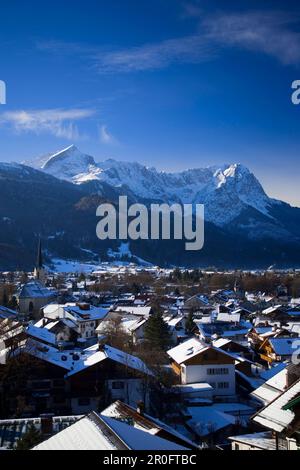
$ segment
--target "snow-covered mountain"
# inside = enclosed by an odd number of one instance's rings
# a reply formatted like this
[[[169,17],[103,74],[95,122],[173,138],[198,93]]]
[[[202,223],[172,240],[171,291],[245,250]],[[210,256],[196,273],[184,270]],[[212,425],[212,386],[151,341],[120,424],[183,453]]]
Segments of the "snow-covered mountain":
[[[216,225],[221,226],[225,225],[236,219],[244,211],[249,208],[254,209],[268,218],[272,219],[271,208],[281,203],[268,197],[256,177],[244,166],[240,164],[235,164],[192,169],[176,173],[170,173],[158,171],[154,168],[150,168],[137,163],[122,162],[110,159],[103,162],[95,162],[94,158],[79,151],[77,147],[73,145],[52,155],[48,155],[26,164],[50,174],[60,179],[79,184],[95,181],[103,182],[115,188],[130,190],[136,197],[151,200],[158,200],[170,203],[178,202],[183,203],[201,203],[205,204],[206,219]]]
[[[71,260],[93,262],[106,261],[125,256],[127,260],[142,260],[162,266],[179,266],[194,267],[211,266],[235,268],[264,268],[275,264],[279,267],[300,267],[300,209],[269,198],[256,178],[247,168],[238,164],[188,170],[177,173],[160,172],[136,163],[119,162],[112,160],[96,163],[93,157],[82,153],[76,147],[72,146],[52,155],[48,155],[25,165],[0,162],[0,266],[2,270],[30,269],[35,257],[37,238],[41,236],[47,260]],[[126,246],[118,240],[99,240],[96,235],[96,209],[101,202],[108,201],[115,202],[120,194],[128,194],[130,201],[140,201],[146,204],[156,201],[199,203],[205,203],[205,241],[203,249],[195,252],[185,251],[185,240],[130,240]]]

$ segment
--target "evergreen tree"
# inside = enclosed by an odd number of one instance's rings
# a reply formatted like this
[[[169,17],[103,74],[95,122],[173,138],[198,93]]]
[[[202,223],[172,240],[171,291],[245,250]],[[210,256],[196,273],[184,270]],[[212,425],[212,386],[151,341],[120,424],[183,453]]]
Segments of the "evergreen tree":
[[[173,271],[173,276],[176,281],[180,281],[182,277],[181,272],[181,270],[179,268],[175,268]]]
[[[194,313],[190,312],[187,317],[185,325],[185,328],[188,333],[192,333],[193,329],[195,326],[195,324],[193,320],[193,314]]]
[[[145,340],[149,342],[153,348],[164,350],[168,348],[172,344],[172,340],[168,325],[165,322],[161,313],[158,311],[151,315],[146,324],[144,334]]]
[[[37,430],[33,424],[30,424],[27,430],[18,442],[15,448],[17,450],[29,450],[40,443],[43,440],[40,431]]]
[[[78,282],[82,282],[86,280],[86,277],[84,273],[83,272],[81,273],[80,274],[78,278]]]

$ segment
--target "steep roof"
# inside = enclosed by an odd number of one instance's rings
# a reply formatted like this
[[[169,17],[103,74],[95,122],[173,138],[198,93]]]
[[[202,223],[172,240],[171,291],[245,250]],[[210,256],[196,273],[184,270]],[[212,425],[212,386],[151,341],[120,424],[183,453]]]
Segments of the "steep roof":
[[[38,445],[32,450],[178,450],[185,450],[185,448],[167,440],[150,434],[118,420],[101,415],[95,412],[93,412],[64,430]]]
[[[293,421],[295,417],[295,413],[290,409],[284,409],[285,406],[292,400],[300,395],[300,379],[298,381],[282,393],[253,417],[253,420],[269,429],[279,432],[283,431],[289,427]]]
[[[182,441],[182,444],[195,449],[196,445],[186,437],[171,427],[159,420],[147,414],[140,414],[137,410],[126,404],[118,400],[117,401],[108,406],[106,409],[101,412],[101,415],[122,420],[130,420],[133,426],[144,431],[148,432],[153,435],[156,435],[162,431],[168,435],[172,441],[174,438],[178,443],[178,440]]]
[[[66,370],[66,375],[71,376],[76,374],[107,359],[109,359],[144,374],[152,375],[152,373],[143,361],[137,357],[126,353],[110,346],[104,345],[100,351],[97,344],[83,350],[72,350],[60,351],[52,346],[43,344],[31,339],[23,350],[28,353],[43,360]]]
[[[30,336],[37,339],[47,343],[55,345],[56,343],[56,338],[55,334],[51,333],[47,328],[40,327],[33,325],[29,325],[26,330],[26,333]]]
[[[251,391],[251,396],[261,401],[265,404],[269,403],[277,397],[283,392],[286,385],[287,377],[287,368],[285,367],[284,369],[279,371],[279,372],[264,383],[259,387],[252,392]]]
[[[208,350],[212,349],[216,351],[225,356],[232,357],[232,360],[237,359],[230,354],[220,349],[214,347],[203,342],[202,342],[195,338],[192,338],[188,340],[167,351],[167,353],[177,364],[181,364],[202,353]]]
[[[206,344],[201,342],[195,338],[192,338],[188,340],[167,351],[167,353],[177,364],[181,364],[202,352],[209,349],[209,346]]]
[[[273,349],[276,355],[283,356],[288,356],[292,355],[295,350],[295,346],[293,349],[293,344],[295,340],[292,338],[272,338],[268,340]]]

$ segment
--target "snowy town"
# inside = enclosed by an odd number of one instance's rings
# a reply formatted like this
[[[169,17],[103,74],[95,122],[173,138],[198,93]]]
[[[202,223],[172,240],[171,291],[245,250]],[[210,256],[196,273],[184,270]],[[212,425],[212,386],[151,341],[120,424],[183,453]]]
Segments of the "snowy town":
[[[58,450],[62,449],[103,450],[267,450],[300,450],[300,273],[296,271],[234,271],[163,269],[154,266],[142,267],[132,263],[104,264],[91,272],[53,272],[44,265],[42,241],[38,245],[35,266],[32,272],[2,272],[0,278],[0,448],[4,450]]]

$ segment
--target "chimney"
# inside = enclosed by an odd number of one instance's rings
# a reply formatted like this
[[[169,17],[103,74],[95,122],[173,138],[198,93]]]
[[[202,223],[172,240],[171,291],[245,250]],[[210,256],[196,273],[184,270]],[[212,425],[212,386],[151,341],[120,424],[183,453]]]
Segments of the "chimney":
[[[90,310],[90,304],[86,303],[77,303],[77,306],[81,309],[79,310],[88,311]]]
[[[137,404],[137,412],[141,415],[143,416],[144,414],[145,409],[145,405],[143,401],[139,401]]]

